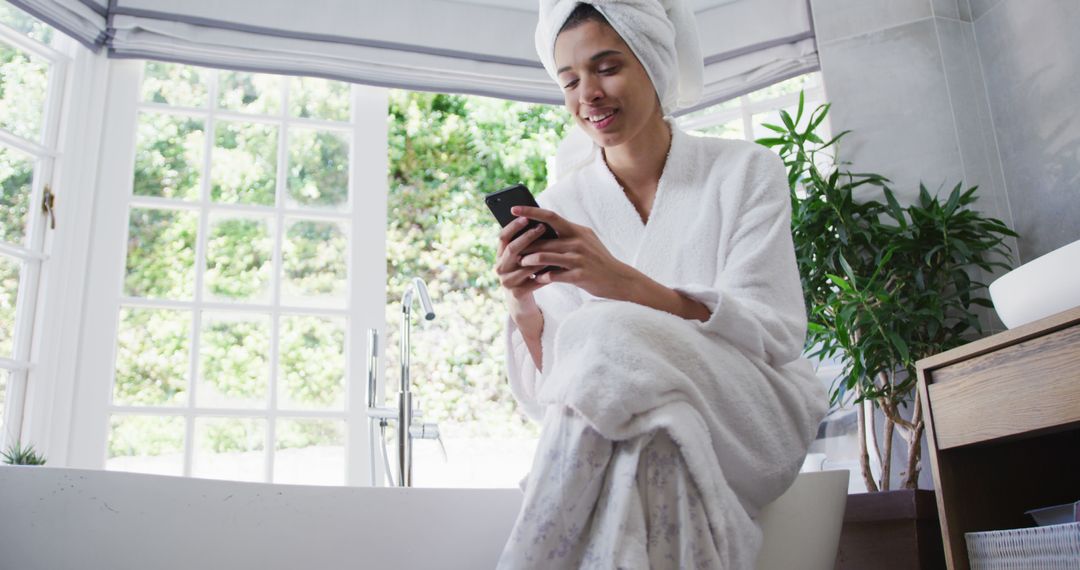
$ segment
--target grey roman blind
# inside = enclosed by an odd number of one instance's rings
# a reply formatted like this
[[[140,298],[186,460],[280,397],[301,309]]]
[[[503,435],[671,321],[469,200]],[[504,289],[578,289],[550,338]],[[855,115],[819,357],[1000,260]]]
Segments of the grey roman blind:
[[[373,85],[435,91],[478,94],[519,100],[561,104],[560,90],[547,76],[534,53],[535,0],[10,0],[14,4],[60,29],[95,51],[106,50],[109,57],[155,59],[224,68],[332,78]],[[819,67],[812,23],[807,0],[694,0],[706,62],[703,107]]]

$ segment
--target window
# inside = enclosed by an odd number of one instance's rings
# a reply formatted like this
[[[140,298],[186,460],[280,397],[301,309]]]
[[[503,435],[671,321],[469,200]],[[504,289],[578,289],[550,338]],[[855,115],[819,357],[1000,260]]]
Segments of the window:
[[[412,363],[416,406],[424,410],[422,421],[438,423],[446,446],[445,460],[437,442],[418,440],[414,448],[416,486],[514,486],[528,470],[539,429],[517,412],[505,381],[501,337],[504,309],[492,265],[497,230],[479,198],[486,192],[519,181],[538,191],[546,186],[546,167],[569,120],[561,108],[465,96],[390,91],[311,78],[287,77],[136,60],[111,60],[89,265],[78,369],[78,392],[70,433],[70,466],[257,481],[362,485],[382,470],[382,453],[371,449],[365,403],[367,329],[381,330],[385,405],[396,406],[400,298],[407,280],[416,275],[428,281],[438,319],[414,323]],[[753,118],[768,105],[749,96],[736,110]],[[701,129],[733,108],[730,104],[699,113]]]
[[[792,78],[765,88],[686,115],[679,118],[679,123],[684,129],[698,134],[750,140],[771,136],[771,131],[761,126],[765,124],[783,125],[778,112],[784,109],[794,117],[797,109],[800,90],[805,92],[804,113],[808,113],[826,101],[819,72],[815,72]]]
[[[363,353],[365,326],[377,326],[360,297],[382,274],[358,247],[382,249],[370,228],[382,229],[385,176],[356,158],[385,138],[385,100],[376,91],[330,80],[221,70],[152,61],[113,63],[120,77],[111,88],[110,112],[117,113],[115,150],[105,162],[123,184],[99,189],[109,207],[96,212],[96,222],[109,226],[109,216],[121,224],[120,230],[102,230],[96,251],[114,263],[118,278],[99,266],[88,296],[117,300],[87,319],[87,330],[110,330],[107,343],[84,338],[84,350],[95,355],[85,369],[105,372],[105,404],[91,414],[93,431],[106,443],[96,461],[107,469],[251,481],[338,485],[366,480],[359,457],[365,455],[363,386],[365,359],[350,356]]]
[[[43,197],[50,187],[58,158],[58,134],[64,87],[73,42],[46,25],[4,2],[0,7],[0,446],[5,448],[20,439],[25,397],[34,366],[30,359],[38,293],[41,288],[42,264],[48,257],[47,232],[50,220],[42,211]]]

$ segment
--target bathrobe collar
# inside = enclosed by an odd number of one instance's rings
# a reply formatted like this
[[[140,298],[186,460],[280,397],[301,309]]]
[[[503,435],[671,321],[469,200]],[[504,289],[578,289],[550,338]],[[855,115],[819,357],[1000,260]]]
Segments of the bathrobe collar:
[[[584,194],[593,227],[613,255],[655,278],[648,269],[656,267],[655,259],[672,253],[663,249],[664,244],[671,246],[679,232],[679,220],[683,218],[694,197],[693,173],[689,167],[690,149],[694,138],[683,132],[669,119],[665,119],[671,127],[672,139],[668,154],[657,188],[648,222],[643,222],[638,212],[609,168],[601,152],[595,152],[592,163],[582,169],[585,184],[578,190]]]

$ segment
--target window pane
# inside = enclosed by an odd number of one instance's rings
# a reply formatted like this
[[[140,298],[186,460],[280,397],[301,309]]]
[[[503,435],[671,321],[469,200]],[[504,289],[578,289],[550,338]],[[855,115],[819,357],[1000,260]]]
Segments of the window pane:
[[[208,69],[185,65],[154,61],[148,61],[145,67],[142,85],[142,100],[176,106],[195,107],[205,107],[207,102],[207,80],[209,73]]]
[[[318,78],[306,77],[291,77],[289,85],[289,114],[296,117],[324,119],[334,121],[349,121],[351,105],[351,87],[349,83]]]
[[[192,299],[194,288],[195,243],[198,221],[196,213],[183,211],[145,208],[131,208],[124,293],[131,296],[153,298]]]
[[[221,71],[219,77],[219,89],[218,104],[220,108],[242,112],[281,115],[280,97],[281,91],[281,80],[279,76],[236,71]]]
[[[249,481],[265,481],[265,457],[266,421],[261,419],[245,418],[195,418],[195,444],[192,468],[192,475],[197,477]]]
[[[818,85],[819,73],[808,73],[772,85],[748,94],[749,101],[763,101],[787,95],[796,94],[803,90],[811,89]]]
[[[28,221],[28,211],[32,188],[34,164],[32,157],[10,148],[0,146],[0,240],[17,245],[24,245],[26,240],[26,228]]]
[[[348,206],[349,148],[347,137],[340,133],[298,128],[289,129],[288,206],[298,205],[321,207],[343,210]]]
[[[22,263],[16,259],[0,255],[0,357],[15,358],[14,354],[16,319],[16,313]]]
[[[273,247],[272,224],[269,218],[229,217],[217,215],[211,218],[206,253],[205,291],[208,297],[218,300],[239,301],[267,303],[271,300],[271,278]]]
[[[29,37],[47,45],[51,44],[54,34],[53,28],[34,17],[11,5],[6,2],[0,2],[0,22],[24,34]]]
[[[345,485],[345,422],[338,420],[304,419],[279,419],[277,423],[275,434],[276,439],[274,465],[274,483],[301,484]]]
[[[270,316],[239,313],[206,312],[202,315],[199,353],[200,359],[197,404],[202,407],[221,407],[240,408],[265,407],[267,403],[269,382]]]
[[[280,327],[280,371],[278,385],[278,407],[285,409],[333,409],[340,410],[344,408],[345,346],[345,319],[307,316],[282,316]]]
[[[183,116],[158,113],[139,113],[133,191],[134,195],[197,200],[200,196],[201,173],[204,160],[205,129],[203,120]]]
[[[738,108],[740,104],[740,97],[735,97],[682,116],[678,118],[678,123],[695,122],[701,118],[710,116],[717,113],[727,111]]]
[[[283,305],[297,304],[342,307],[346,306],[346,290],[348,237],[344,225],[336,222],[296,221],[287,221],[287,231],[282,247],[283,270],[284,276],[281,293]]]
[[[39,141],[44,117],[44,107],[48,86],[49,62],[0,42],[0,127],[28,140]]]
[[[189,370],[191,312],[163,309],[121,308],[118,332],[118,344],[113,402],[118,405],[179,405],[186,402]]]
[[[107,452],[106,469],[111,470],[173,475],[182,475],[185,422],[181,416],[111,415],[110,420],[110,429]]]
[[[215,146],[213,150],[211,168],[211,197],[215,202],[273,205],[275,201],[278,130],[276,126],[253,123],[245,123],[222,121],[217,124],[215,131]]]
[[[723,124],[710,126],[697,129],[691,132],[699,134],[729,139],[744,139],[744,132],[742,119],[736,119]]]

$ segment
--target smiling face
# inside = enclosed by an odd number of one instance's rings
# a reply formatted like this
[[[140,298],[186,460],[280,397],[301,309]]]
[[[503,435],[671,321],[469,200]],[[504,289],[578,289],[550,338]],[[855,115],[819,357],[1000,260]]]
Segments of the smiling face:
[[[625,42],[610,25],[590,20],[561,32],[555,42],[554,57],[565,105],[578,124],[596,143],[605,148],[615,147],[634,139],[653,121],[664,122],[657,95],[647,72]]]

